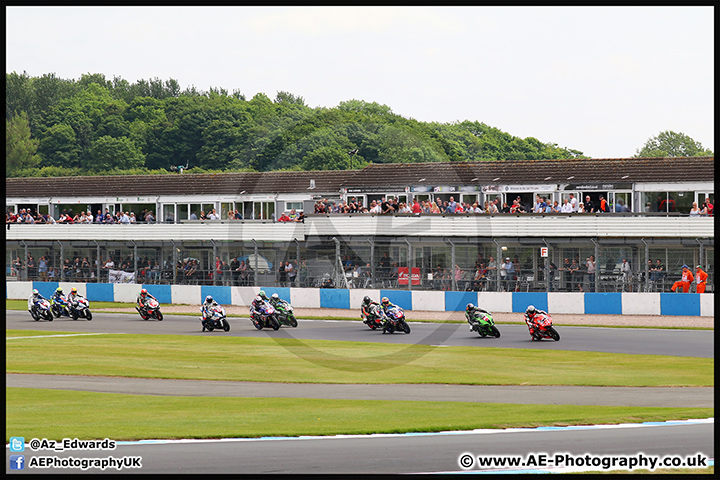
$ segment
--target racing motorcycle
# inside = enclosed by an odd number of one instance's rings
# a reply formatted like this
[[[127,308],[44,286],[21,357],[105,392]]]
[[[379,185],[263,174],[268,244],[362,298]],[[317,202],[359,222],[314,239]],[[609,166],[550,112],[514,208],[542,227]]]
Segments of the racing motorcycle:
[[[288,325],[292,327],[297,327],[298,323],[296,317],[294,316],[293,309],[292,305],[288,302],[284,300],[281,300],[275,304],[275,311],[276,317],[280,325]]]
[[[277,314],[275,308],[267,302],[263,302],[257,310],[251,309],[251,320],[256,329],[261,330],[266,327],[277,331],[280,327],[280,324],[277,318]]]
[[[138,312],[143,320],[147,320],[150,318],[154,318],[161,322],[164,318],[160,308],[159,302],[153,298],[149,298],[143,307],[135,307]]]
[[[482,337],[490,336],[498,339],[501,335],[495,324],[491,314],[482,312],[476,310],[473,316],[468,321],[470,325],[470,330],[478,333]]]
[[[29,310],[31,315],[35,321],[38,321],[42,318],[49,321],[53,321],[54,317],[51,308],[50,302],[46,299],[43,298],[36,301],[30,310]]]
[[[52,314],[57,318],[64,316],[71,317],[67,300],[64,296],[54,296],[50,299]]]
[[[392,333],[395,331],[403,331],[408,335],[410,332],[410,327],[406,322],[403,310],[397,306],[391,306],[386,313],[386,319],[383,325],[383,333]]]
[[[79,318],[84,318],[91,322],[92,318],[92,314],[89,308],[89,300],[84,297],[78,297],[74,305],[69,305],[68,308],[71,316],[75,321]]]
[[[221,329],[226,332],[230,330],[230,326],[226,318],[226,310],[220,305],[215,305],[209,308],[201,307],[202,316],[201,317],[202,331],[204,332],[207,330],[211,332],[216,329],[220,330]]]
[[[536,326],[535,331],[531,337],[533,341],[539,341],[543,339],[552,339],[555,341],[560,341],[560,336],[553,326],[552,318],[546,314],[537,313],[535,316],[535,322]],[[525,320],[528,325],[529,330],[531,325],[526,316]]]
[[[371,304],[368,309],[368,316],[361,313],[361,317],[363,321],[370,329],[374,330],[378,328],[382,328],[384,321],[384,314],[382,310],[379,305],[375,304]]]

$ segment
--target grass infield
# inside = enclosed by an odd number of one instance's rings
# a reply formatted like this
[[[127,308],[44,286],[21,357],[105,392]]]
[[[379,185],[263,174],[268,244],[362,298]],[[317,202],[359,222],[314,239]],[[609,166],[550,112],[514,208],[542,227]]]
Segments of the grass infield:
[[[152,396],[19,388],[6,388],[6,443],[10,436],[22,435],[26,438],[46,438],[60,440],[64,438],[130,440],[149,439],[212,438],[424,432],[496,428],[552,426],[657,421],[676,419],[706,418],[713,415],[713,408],[678,408],[503,404],[459,402],[405,401],[328,400],[318,399],[194,397]]]
[[[65,332],[6,330],[6,372],[104,376],[279,382],[355,383],[411,383],[529,385],[714,386],[714,359],[546,350],[399,345],[356,342],[210,336],[116,334],[70,336]],[[6,442],[10,436],[22,435],[28,438],[69,438],[130,440],[160,438],[208,438],[426,432],[489,428],[530,427],[675,420],[713,417],[713,408],[678,408],[497,404],[458,402],[339,400],[310,399],[149,396],[38,389],[6,388]]]
[[[714,386],[714,358],[701,358],[553,350],[457,347],[437,347],[426,345],[403,345],[362,342],[209,336],[114,334],[69,336],[67,332],[42,332],[30,330],[6,330],[6,371],[11,373],[110,376],[154,378],[304,383],[421,383],[499,385],[656,386]]]

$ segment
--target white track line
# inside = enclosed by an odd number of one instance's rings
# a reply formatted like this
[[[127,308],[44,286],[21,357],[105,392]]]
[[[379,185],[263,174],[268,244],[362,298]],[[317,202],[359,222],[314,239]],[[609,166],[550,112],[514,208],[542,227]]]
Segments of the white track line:
[[[399,437],[422,436],[440,436],[515,433],[524,432],[570,431],[583,430],[635,428],[665,426],[672,426],[714,423],[714,417],[710,418],[654,422],[613,424],[587,425],[559,427],[512,428],[504,429],[480,429],[461,431],[424,432],[365,434],[344,434],[323,436],[309,435],[290,437],[277,436],[269,437],[240,438],[204,439],[160,439],[129,441],[117,441],[117,445],[140,445],[163,444],[202,443],[246,442],[265,441],[292,440],[325,440],[357,438]]]
[[[60,337],[83,336],[96,335],[115,334],[119,333],[109,333],[101,332],[99,333],[92,333],[72,334],[68,334],[46,335],[28,336],[20,337],[6,337],[6,340],[17,339],[30,339],[41,338]],[[118,334],[124,334],[123,332]]]

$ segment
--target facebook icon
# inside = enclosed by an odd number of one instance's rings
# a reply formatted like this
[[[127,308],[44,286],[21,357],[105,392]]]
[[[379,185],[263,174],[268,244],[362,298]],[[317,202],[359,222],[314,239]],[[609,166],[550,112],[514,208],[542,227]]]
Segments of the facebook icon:
[[[10,469],[13,470],[24,470],[24,455],[11,455],[10,458]]]

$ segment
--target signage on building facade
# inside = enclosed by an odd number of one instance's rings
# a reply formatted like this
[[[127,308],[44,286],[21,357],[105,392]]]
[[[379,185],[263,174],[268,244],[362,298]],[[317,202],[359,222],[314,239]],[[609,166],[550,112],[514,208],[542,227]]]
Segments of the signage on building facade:
[[[511,192],[515,193],[520,192],[539,192],[556,191],[559,187],[554,184],[536,184],[532,185],[488,185],[480,187],[483,193],[494,193]]]
[[[578,190],[582,191],[587,190],[623,190],[632,188],[632,183],[585,183],[583,184],[571,184],[564,187],[565,190]]]

